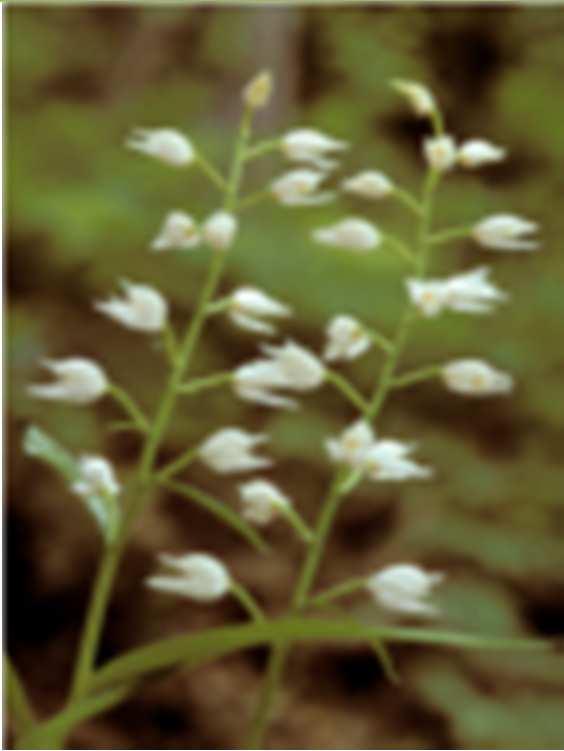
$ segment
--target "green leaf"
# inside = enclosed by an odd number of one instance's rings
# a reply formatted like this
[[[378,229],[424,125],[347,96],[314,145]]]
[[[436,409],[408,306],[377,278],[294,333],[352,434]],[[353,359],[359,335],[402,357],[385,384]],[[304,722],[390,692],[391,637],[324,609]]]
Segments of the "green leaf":
[[[5,657],[3,666],[7,700],[7,707],[15,727],[17,735],[25,733],[31,729],[35,722],[34,712],[22,682],[15,668],[8,657]]]
[[[62,747],[68,734],[77,724],[106,710],[116,705],[126,698],[132,689],[131,685],[107,691],[86,699],[69,707],[48,720],[35,726],[32,730],[25,734],[19,739],[16,748],[21,749],[57,749]]]
[[[551,648],[550,643],[539,640],[490,638],[468,634],[420,628],[372,627],[349,620],[326,620],[297,617],[211,629],[200,633],[170,638],[145,647],[141,647],[113,660],[96,672],[92,682],[93,687],[104,688],[117,682],[130,681],[150,672],[181,664],[192,668],[235,651],[266,643],[285,642],[334,641],[353,642],[407,643],[446,646],[467,649],[512,650],[546,650]]]
[[[79,477],[79,465],[73,455],[47,434],[36,426],[29,426],[25,432],[23,440],[23,449],[26,454],[42,461],[54,468],[64,479],[68,485],[74,483]],[[121,512],[115,497],[104,497],[93,495],[86,498],[80,497],[88,511],[95,520],[104,538],[108,544],[114,541],[119,524]]]

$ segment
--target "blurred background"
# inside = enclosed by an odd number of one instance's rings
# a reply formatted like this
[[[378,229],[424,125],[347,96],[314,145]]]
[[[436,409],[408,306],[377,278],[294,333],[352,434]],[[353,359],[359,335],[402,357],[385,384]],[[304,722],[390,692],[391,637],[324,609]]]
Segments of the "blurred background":
[[[25,386],[38,378],[37,359],[78,354],[102,361],[113,378],[132,391],[147,410],[153,409],[165,376],[162,354],[146,336],[124,330],[93,312],[91,301],[113,292],[120,277],[153,284],[170,298],[179,327],[188,320],[207,265],[207,251],[153,256],[146,249],[169,208],[182,208],[200,217],[217,207],[218,195],[195,169],[180,172],[124,150],[123,141],[133,125],[182,128],[214,162],[225,169],[238,119],[240,87],[260,68],[270,67],[276,76],[276,97],[257,123],[257,136],[268,137],[296,126],[312,126],[353,143],[337,178],[364,168],[380,169],[415,192],[421,180],[420,140],[427,131],[386,84],[392,76],[427,81],[441,102],[449,129],[461,138],[481,136],[508,147],[508,162],[476,172],[452,174],[440,193],[437,226],[459,225],[508,209],[541,222],[544,249],[538,254],[506,255],[482,251],[468,241],[445,246],[435,258],[436,274],[488,263],[512,301],[489,318],[446,315],[419,325],[403,362],[405,369],[458,356],[481,356],[514,373],[518,386],[512,397],[471,401],[448,394],[438,384],[422,384],[390,399],[377,426],[381,434],[420,441],[419,458],[437,467],[437,481],[396,486],[365,484],[350,498],[333,535],[318,584],[327,585],[395,561],[414,561],[449,573],[439,596],[443,627],[499,636],[552,637],[564,631],[564,507],[562,484],[564,262],[562,258],[564,137],[564,12],[560,9],[297,8],[9,8],[7,14],[9,371],[8,648],[43,713],[53,712],[64,699],[81,620],[100,547],[96,529],[78,502],[49,470],[23,456],[19,444],[24,426],[36,422],[72,450],[104,453],[116,463],[123,479],[132,471],[140,447],[136,436],[108,432],[107,424],[119,414],[108,400],[88,409],[33,402]],[[393,649],[403,684],[389,686],[369,647],[322,646],[295,649],[280,709],[267,743],[273,748],[365,749],[386,748],[563,748],[564,656],[478,653],[411,647]],[[319,352],[328,317],[347,311],[391,334],[404,301],[401,262],[385,253],[361,257],[313,245],[309,230],[354,212],[410,239],[406,214],[388,201],[372,204],[345,198],[327,208],[285,209],[265,203],[247,213],[221,289],[251,283],[294,306],[287,332]],[[274,552],[260,560],[244,541],[180,497],[162,494],[139,524],[119,576],[102,643],[102,659],[166,635],[244,619],[237,605],[199,606],[145,591],[142,582],[159,551],[208,550],[221,556],[271,613],[283,612],[303,551],[283,524],[266,531]],[[71,748],[233,748],[240,744],[264,666],[265,650],[257,650],[150,683],[121,708],[75,730]],[[313,521],[331,473],[322,446],[324,437],[341,429],[354,414],[334,391],[307,396],[298,414],[254,409],[222,390],[181,402],[162,454],[163,461],[221,425],[268,431],[277,465],[269,474]],[[218,318],[210,322],[192,374],[224,370],[257,354],[257,339]],[[236,507],[236,484],[194,464],[189,480]],[[256,190],[287,167],[276,155],[257,164],[246,178],[245,190]],[[382,360],[375,352],[343,370],[368,392]],[[375,623],[382,617],[361,598],[349,601],[350,612]]]

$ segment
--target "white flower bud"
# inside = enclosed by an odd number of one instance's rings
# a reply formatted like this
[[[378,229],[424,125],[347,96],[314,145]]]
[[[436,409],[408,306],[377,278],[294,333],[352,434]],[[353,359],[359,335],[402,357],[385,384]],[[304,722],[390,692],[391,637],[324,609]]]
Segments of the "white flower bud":
[[[364,466],[364,462],[367,451],[373,444],[375,440],[375,435],[370,425],[365,420],[359,420],[354,423],[343,431],[337,438],[332,438],[327,440],[326,445],[327,451],[332,461],[337,463],[349,465],[354,468],[358,468]]]
[[[273,462],[269,459],[252,454],[254,448],[268,441],[268,437],[263,434],[255,434],[233,427],[221,429],[204,441],[199,450],[199,458],[212,469],[219,473],[225,474],[250,471],[271,466]]]
[[[231,579],[228,571],[222,562],[210,555],[202,553],[193,553],[179,556],[164,554],[159,555],[160,563],[173,569],[174,574],[151,576],[145,580],[146,585],[155,590],[166,593],[188,598],[203,603],[218,601],[230,591],[231,585]]]
[[[290,508],[292,504],[289,498],[274,484],[262,479],[250,481],[239,486],[239,491],[243,510],[241,515],[249,521],[260,526],[270,523],[279,515],[281,510]]]
[[[394,190],[394,186],[391,180],[382,172],[367,170],[350,177],[342,181],[341,186],[344,191],[367,199],[374,200],[382,199],[392,194]]]
[[[334,152],[342,152],[348,148],[348,143],[331,137],[314,129],[303,128],[290,131],[282,138],[281,145],[282,150],[286,157],[293,161],[309,163],[323,170],[330,170],[339,163],[325,157]]]
[[[428,600],[433,588],[444,580],[444,574],[436,572],[427,572],[418,566],[410,564],[396,564],[387,567],[369,577],[366,587],[378,604],[390,612],[408,615],[433,616],[438,615],[438,610]]]
[[[496,303],[502,302],[508,299],[508,295],[498,288],[487,279],[491,269],[485,266],[440,280],[436,279],[421,280],[417,279],[407,279],[406,283],[410,300],[425,317],[433,317],[445,309],[449,309],[453,311],[474,314],[483,314],[493,312]]]
[[[260,109],[268,105],[273,91],[273,78],[272,73],[268,70],[260,72],[251,79],[243,89],[243,100],[246,105],[253,109]]]
[[[203,226],[203,237],[206,243],[214,249],[222,251],[228,250],[233,243],[238,227],[238,221],[234,215],[225,211],[217,211],[210,216],[205,222]]]
[[[176,130],[168,128],[137,128],[126,142],[126,147],[155,158],[167,164],[178,167],[185,167],[195,160],[195,153],[191,143],[183,134]]]
[[[377,227],[365,220],[360,218],[350,217],[330,226],[314,230],[312,234],[314,241],[330,246],[344,248],[361,253],[366,253],[378,247],[382,240],[381,234]]]
[[[230,295],[228,314],[233,323],[242,328],[250,331],[267,335],[272,335],[276,333],[276,328],[270,323],[262,319],[271,318],[283,318],[291,315],[291,309],[260,290],[252,287],[241,287]]]
[[[309,391],[317,388],[325,381],[325,369],[318,357],[305,348],[288,339],[284,344],[279,346],[269,345],[263,345],[262,350],[271,360],[273,365],[277,370],[281,378],[286,380],[286,388],[297,391]]]
[[[483,139],[471,139],[463,143],[458,150],[458,161],[461,166],[471,169],[502,161],[506,158],[507,150]]]
[[[117,495],[120,491],[120,486],[115,477],[114,470],[110,462],[103,457],[95,455],[83,455],[79,460],[78,464],[79,470],[79,477],[71,486],[72,491],[76,494],[86,498],[94,496],[102,497],[113,496]]]
[[[92,403],[104,396],[108,388],[108,379],[102,368],[95,362],[86,358],[75,357],[58,360],[52,359],[45,359],[41,361],[42,366],[56,377],[56,381],[49,384],[37,384],[29,387],[29,393],[34,397],[80,405]]]
[[[327,177],[324,173],[308,169],[300,169],[285,173],[271,183],[271,190],[274,196],[280,204],[288,206],[300,206],[325,204],[333,199],[335,194],[331,192],[316,193],[321,183]]]
[[[453,168],[456,163],[457,157],[457,150],[455,142],[452,136],[448,135],[442,135],[424,139],[423,150],[425,158],[430,167],[440,172],[445,172]]]
[[[420,465],[411,459],[409,455],[415,448],[413,444],[408,444],[394,440],[385,439],[376,441],[367,451],[364,458],[365,468],[370,478],[376,481],[403,481],[411,479],[426,479],[432,476],[433,472],[431,468]]]
[[[511,392],[513,388],[513,378],[508,374],[497,369],[480,359],[462,359],[449,362],[442,369],[442,377],[447,389],[460,394],[472,396],[486,396],[504,394]]]
[[[355,359],[363,354],[370,348],[372,341],[370,337],[361,323],[353,317],[346,315],[338,315],[330,320],[326,330],[327,337],[328,341],[324,352],[324,357],[327,361],[350,360]]]
[[[391,82],[392,87],[399,93],[405,97],[416,115],[422,117],[426,117],[431,115],[438,110],[434,97],[427,87],[419,83],[400,79],[398,79]]]
[[[488,217],[475,225],[472,234],[475,240],[484,247],[496,250],[507,251],[533,251],[539,248],[538,241],[522,237],[538,231],[538,224],[516,215],[506,214],[500,214]]]
[[[94,303],[95,309],[126,327],[138,331],[152,333],[160,331],[165,327],[168,315],[168,304],[162,295],[155,289],[147,285],[134,284],[124,281],[120,283],[124,293],[123,298],[113,297],[106,301],[99,301]]]
[[[182,211],[176,210],[168,213],[158,234],[151,243],[151,249],[155,251],[162,251],[178,249],[184,250],[196,247],[200,241],[199,231],[195,222],[191,216]]]

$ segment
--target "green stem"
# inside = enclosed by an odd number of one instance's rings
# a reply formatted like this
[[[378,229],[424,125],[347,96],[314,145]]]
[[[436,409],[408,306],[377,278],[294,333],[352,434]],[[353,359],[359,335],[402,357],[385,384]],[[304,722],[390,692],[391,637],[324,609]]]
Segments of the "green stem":
[[[249,195],[242,198],[240,202],[240,209],[244,210],[253,206],[265,200],[273,198],[272,192],[269,188],[265,188],[257,191]]]
[[[179,456],[167,465],[156,474],[157,481],[165,481],[177,474],[185,468],[196,459],[197,459],[200,446],[191,446]]]
[[[263,686],[248,735],[245,744],[245,749],[254,750],[263,748],[263,739],[271,719],[272,713],[285,666],[290,644],[286,642],[282,642],[273,646],[271,649]]]
[[[131,396],[123,389],[115,384],[110,384],[109,389],[109,393],[114,399],[132,419],[134,423],[140,431],[147,432],[149,425],[148,420]]]
[[[417,262],[415,258],[404,243],[394,236],[385,233],[382,237],[385,244],[389,246],[393,251],[409,263],[409,264],[413,265]]]
[[[435,233],[429,237],[429,242],[434,245],[445,243],[455,239],[465,238],[470,236],[473,228],[470,226],[462,226],[448,229]]]
[[[3,665],[6,694],[6,703],[10,718],[14,725],[17,738],[30,731],[36,721],[35,713],[22,681],[16,669],[9,658],[5,656]]]
[[[328,589],[310,599],[309,604],[312,607],[319,607],[327,604],[335,600],[364,588],[366,585],[366,578],[353,578]]]
[[[279,150],[282,142],[280,138],[264,141],[248,149],[246,156],[246,162],[257,158],[269,153]]]
[[[225,190],[227,184],[224,178],[219,172],[202,154],[198,153],[196,156],[196,164],[200,169],[210,180],[213,184],[221,190]]]
[[[231,585],[231,592],[254,621],[262,621],[266,619],[263,611],[249,591],[242,585],[238,582],[232,580]]]
[[[227,371],[200,378],[193,379],[186,383],[179,386],[178,393],[185,394],[193,394],[201,391],[218,387],[228,384],[233,381],[233,374],[231,371]]]
[[[176,337],[173,329],[168,323],[163,330],[163,339],[164,349],[168,358],[169,363],[172,365],[175,363],[177,354],[177,346]]]
[[[313,536],[312,530],[311,530],[302,517],[292,506],[287,506],[280,509],[280,514],[285,518],[301,540],[307,544],[311,543]]]
[[[365,327],[365,331],[375,344],[381,348],[386,353],[390,352],[393,346],[392,342],[383,335],[374,329]]]
[[[418,200],[413,197],[409,192],[401,188],[395,187],[392,195],[398,199],[402,203],[414,213],[418,216],[420,216],[422,211],[422,207]]]
[[[359,411],[364,412],[367,408],[367,403],[364,398],[347,379],[335,371],[327,369],[325,372],[328,382],[335,386]]]
[[[436,365],[424,367],[397,377],[392,380],[392,388],[399,389],[407,387],[421,382],[427,380],[436,378],[440,376],[442,370],[442,366]]]

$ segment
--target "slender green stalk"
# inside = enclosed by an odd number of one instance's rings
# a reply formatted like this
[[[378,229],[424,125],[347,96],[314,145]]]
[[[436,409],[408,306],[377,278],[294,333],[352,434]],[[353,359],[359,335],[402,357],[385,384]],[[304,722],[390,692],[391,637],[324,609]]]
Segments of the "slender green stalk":
[[[199,445],[189,447],[188,449],[167,465],[156,474],[156,479],[159,481],[164,481],[174,476],[191,464],[197,458],[199,451]]]
[[[9,657],[4,656],[3,668],[6,693],[6,702],[10,717],[14,725],[16,734],[18,737],[28,732],[34,725],[36,721],[35,713],[22,681],[17,671]]]
[[[266,619],[263,611],[247,588],[246,589],[243,585],[236,581],[231,581],[231,592],[254,621],[262,621]]]
[[[367,409],[367,403],[364,398],[346,378],[340,374],[332,370],[327,369],[325,372],[328,382],[335,386],[345,397],[349,401],[360,411],[363,412]]]
[[[414,213],[419,216],[422,212],[422,207],[418,200],[414,197],[407,191],[401,188],[395,187],[393,191],[393,196],[396,198]]]
[[[311,543],[313,537],[313,533],[300,514],[291,506],[286,506],[281,508],[280,509],[280,514],[285,518],[301,540],[307,544]]]
[[[472,226],[462,226],[460,227],[456,227],[444,230],[434,234],[429,238],[429,242],[434,245],[445,243],[455,239],[465,238],[470,236],[472,232]]]
[[[252,750],[262,749],[263,745],[263,739],[271,719],[272,711],[283,675],[287,657],[290,647],[290,642],[282,642],[272,646],[267,666],[265,678],[259,699],[245,744],[245,748]]]
[[[410,265],[414,265],[416,263],[416,259],[403,242],[392,235],[386,234],[382,237],[385,244],[404,260],[407,261]]]
[[[251,207],[256,205],[261,202],[269,199],[272,200],[273,196],[271,190],[267,188],[266,189],[262,189],[242,198],[240,202],[240,209],[244,210]]]
[[[344,581],[335,586],[330,588],[311,598],[309,602],[309,606],[314,607],[321,607],[337,599],[362,589],[366,586],[366,578],[355,578]]]
[[[364,330],[368,336],[372,339],[372,341],[386,353],[390,352],[393,346],[392,342],[383,335],[377,331],[372,328],[366,328],[365,326]]]
[[[132,419],[133,422],[141,432],[147,432],[149,425],[148,419],[130,395],[123,389],[115,384],[110,384],[109,389],[110,394],[114,399]]]
[[[193,379],[179,386],[178,393],[185,394],[193,394],[198,393],[201,391],[219,387],[228,384],[233,381],[233,373],[230,371],[226,371],[210,375],[205,377]]]
[[[173,329],[170,324],[167,324],[163,331],[163,344],[168,360],[171,365],[175,364],[177,353],[177,346],[176,337]]]
[[[225,190],[227,184],[223,176],[219,172],[202,154],[198,153],[196,156],[196,164],[200,169],[204,175],[206,175],[217,188],[223,191]]]
[[[268,140],[258,144],[247,150],[246,161],[250,161],[267,154],[279,150],[282,142],[280,138],[275,138],[277,139]]]
[[[397,389],[408,387],[421,382],[439,377],[443,367],[439,365],[433,365],[418,369],[396,377],[392,381],[392,388]]]

